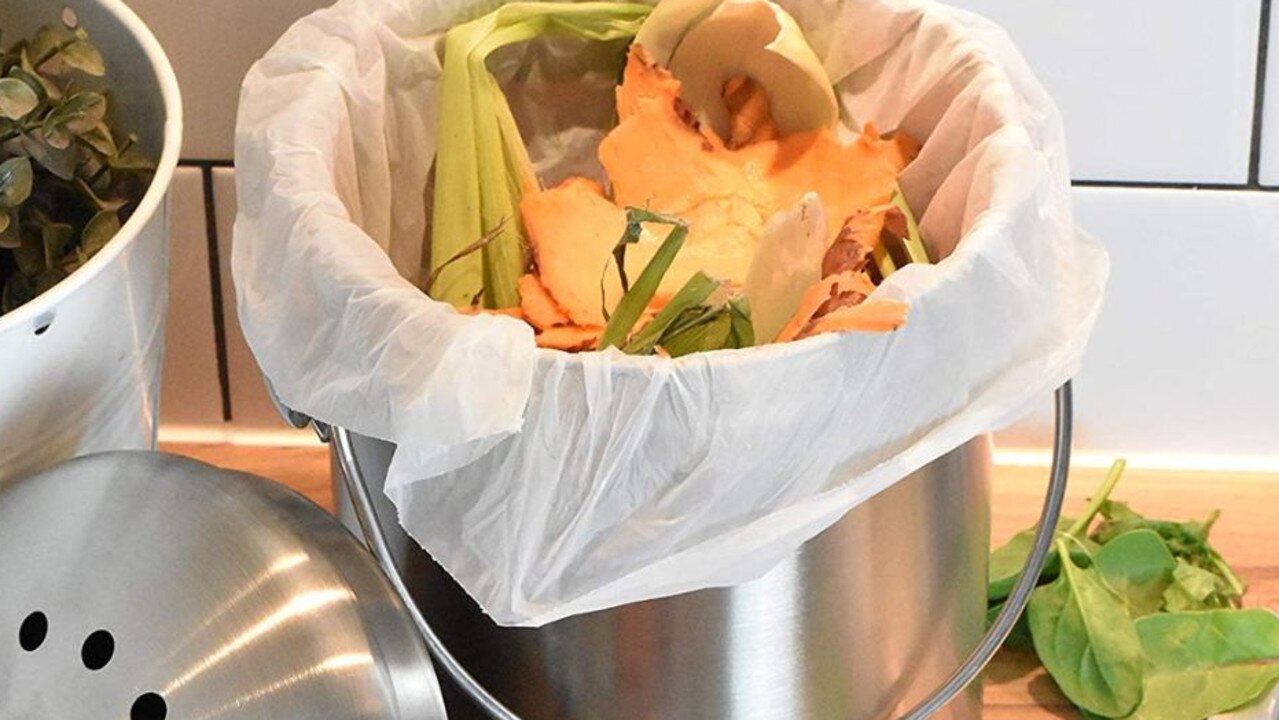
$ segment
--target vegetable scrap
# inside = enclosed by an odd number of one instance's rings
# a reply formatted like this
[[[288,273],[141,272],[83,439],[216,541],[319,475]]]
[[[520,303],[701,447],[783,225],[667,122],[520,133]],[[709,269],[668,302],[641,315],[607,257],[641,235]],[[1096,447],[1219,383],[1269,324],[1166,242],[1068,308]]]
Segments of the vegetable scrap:
[[[1123,460],[1116,462],[1080,519],[1061,518],[1052,549],[1025,613],[1009,638],[1008,645],[1033,648],[1053,680],[1086,717],[1156,720],[1198,720],[1244,706],[1262,697],[1279,678],[1279,616],[1262,609],[1241,609],[1245,585],[1209,541],[1209,534],[1220,513],[1214,511],[1205,520],[1181,522],[1148,518],[1110,497],[1126,467]],[[1031,551],[1035,528],[1023,531],[992,553],[989,567],[988,620],[992,621],[1002,609]]]
[[[517,315],[535,329],[538,346],[567,351],[618,349],[625,353],[670,356],[791,341],[831,332],[890,332],[906,323],[907,305],[876,296],[876,287],[904,265],[931,261],[897,181],[902,171],[920,150],[904,132],[882,134],[868,122],[859,134],[841,127],[833,87],[795,20],[771,0],[663,0],[655,8],[628,2],[514,3],[449,31],[445,41],[442,120],[436,174],[429,294],[460,308]],[[497,47],[551,33],[601,40],[631,39],[616,94],[617,123],[598,144],[598,157],[608,184],[577,176],[545,189],[539,183],[504,95],[482,61]]]

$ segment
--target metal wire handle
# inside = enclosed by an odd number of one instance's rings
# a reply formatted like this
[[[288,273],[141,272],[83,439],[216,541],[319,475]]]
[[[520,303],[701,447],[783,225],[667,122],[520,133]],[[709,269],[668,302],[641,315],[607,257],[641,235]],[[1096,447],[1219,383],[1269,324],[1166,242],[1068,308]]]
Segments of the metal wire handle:
[[[1072,385],[1068,380],[1055,392],[1055,432],[1050,479],[1031,553],[1002,610],[981,641],[950,677],[919,704],[901,716],[900,720],[924,720],[948,704],[978,676],[1006,639],[1024,610],[1047,558],[1064,499],[1069,471],[1073,418]],[[396,567],[347,430],[311,421],[322,440],[334,442],[339,465],[359,524],[369,546],[423,637],[430,653],[445,671],[488,715],[497,720],[522,720],[472,676],[451,653],[422,614]],[[306,427],[306,417],[285,407],[276,399],[277,406],[288,421],[298,427]]]

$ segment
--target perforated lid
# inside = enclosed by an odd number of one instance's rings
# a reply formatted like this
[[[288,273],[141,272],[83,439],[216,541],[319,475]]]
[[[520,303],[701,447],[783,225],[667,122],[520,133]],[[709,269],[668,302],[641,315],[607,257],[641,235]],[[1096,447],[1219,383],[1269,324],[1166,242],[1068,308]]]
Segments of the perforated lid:
[[[445,718],[438,685],[422,641],[370,555],[327,513],[287,489],[253,476],[225,471],[187,459],[153,453],[109,453],[75,460],[0,488],[0,717],[26,719],[131,718],[135,720],[230,718]]]

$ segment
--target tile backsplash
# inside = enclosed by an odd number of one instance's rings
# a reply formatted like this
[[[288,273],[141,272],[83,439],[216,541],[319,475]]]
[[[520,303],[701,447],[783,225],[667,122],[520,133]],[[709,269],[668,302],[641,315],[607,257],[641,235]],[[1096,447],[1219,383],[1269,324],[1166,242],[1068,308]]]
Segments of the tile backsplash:
[[[1268,188],[1279,185],[1279,69],[1266,74],[1264,53],[1270,0],[1206,3],[1189,0],[953,0],[953,4],[986,15],[1006,27],[1063,110],[1070,144],[1079,224],[1102,239],[1112,253],[1112,277],[1105,309],[1076,385],[1076,448],[1101,452],[1243,455],[1279,463],[1279,193]],[[294,20],[328,2],[319,0],[127,0],[153,28],[173,57],[187,106],[186,164],[174,185],[172,299],[162,416],[169,432],[198,428],[251,433],[283,429],[238,327],[229,264],[235,198],[232,139],[239,80],[247,69]],[[1050,442],[1050,397],[1042,409],[998,436],[1004,446],[1039,448]]]
[[[1230,0],[1213,3],[1183,0],[949,0],[951,4],[982,14],[1005,27],[1060,107],[1065,117],[1073,177],[1086,180],[1242,183],[1247,180],[1256,78],[1261,0]]]
[[[222,160],[232,158],[234,129],[240,82],[254,61],[263,55],[293,22],[316,9],[332,4],[332,0],[124,0],[146,22],[166,50],[183,91],[185,132],[183,158]]]

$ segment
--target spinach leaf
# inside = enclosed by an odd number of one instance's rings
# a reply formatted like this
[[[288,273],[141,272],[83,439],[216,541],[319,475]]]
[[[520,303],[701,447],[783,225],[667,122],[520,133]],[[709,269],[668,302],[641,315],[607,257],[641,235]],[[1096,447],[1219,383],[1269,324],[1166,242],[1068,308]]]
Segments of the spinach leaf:
[[[1016,534],[1008,542],[991,553],[988,568],[988,602],[1002,601],[1008,597],[1031,552],[1037,528],[1031,527]],[[1059,573],[1060,564],[1054,547],[1049,553],[1040,577],[1040,584],[1056,578]],[[1064,517],[1061,522],[1067,522]]]
[[[1033,643],[1027,617],[1027,613],[1023,612],[1014,625],[1004,643],[1004,647],[1019,649],[1033,649]],[[986,617],[986,623],[988,628],[993,624],[1006,603],[1001,600],[988,607]]]
[[[1265,610],[1217,610],[1208,612],[1155,614],[1139,619],[1136,624],[1146,662],[1144,699],[1131,720],[1197,720],[1240,707],[1258,698],[1279,676],[1279,617]]]
[[[1031,527],[1018,533],[1004,545],[992,552],[988,568],[988,602],[1002,601],[1008,597],[1030,554],[1037,528]],[[1060,563],[1055,544],[1046,557],[1037,585],[1043,585],[1057,578],[1060,572]],[[1086,566],[1092,562],[1089,554],[1098,552],[1101,546],[1086,538],[1076,538],[1082,546],[1072,544],[1071,551],[1077,563]],[[1059,526],[1073,526],[1075,521],[1067,517],[1061,517]],[[1066,532],[1058,529],[1054,538],[1067,538]]]
[[[1135,625],[1122,598],[1109,587],[1097,569],[1078,567],[1066,546],[1068,539],[1057,539],[1058,556],[1063,558],[1061,575],[1050,585],[1036,589],[1028,607],[1029,625],[1037,654],[1050,674],[1068,698],[1080,708],[1108,717],[1123,717],[1134,711],[1142,701],[1143,677],[1141,646]]]
[[[1187,612],[1229,607],[1228,603],[1219,593],[1219,579],[1212,573],[1197,567],[1178,557],[1173,573],[1173,580],[1169,587],[1164,591],[1163,598],[1164,609],[1170,612]]]
[[[1069,537],[1080,542],[1069,544],[1078,564],[1086,566],[1091,562],[1090,553],[1095,554],[1101,546],[1086,537],[1087,532],[1094,519],[1104,506],[1121,477],[1126,465],[1125,460],[1118,460],[1110,468],[1101,486],[1091,499],[1083,515],[1077,519],[1061,517],[1056,528],[1056,538]],[[988,603],[1004,600],[1010,593],[1032,549],[1037,526],[1033,526],[1014,536],[1009,542],[992,552],[988,569]],[[1056,579],[1060,570],[1060,563],[1055,544],[1047,556],[1037,584],[1044,584]]]
[[[1152,530],[1142,529],[1127,532],[1117,536],[1101,548],[1096,557],[1097,567],[1105,581],[1126,601],[1131,615],[1136,618],[1159,611],[1164,603],[1164,592],[1174,583],[1174,569],[1178,567],[1177,562],[1159,535]]]
[[[1240,607],[1245,586],[1208,540],[1211,529],[1219,516],[1219,511],[1213,511],[1206,520],[1181,522],[1147,518],[1132,510],[1127,504],[1116,501],[1106,501],[1099,510],[1103,520],[1091,536],[1093,540],[1104,545],[1117,536],[1138,529],[1148,529],[1158,533],[1174,556],[1214,575],[1218,579],[1216,595],[1207,601],[1209,607]]]

